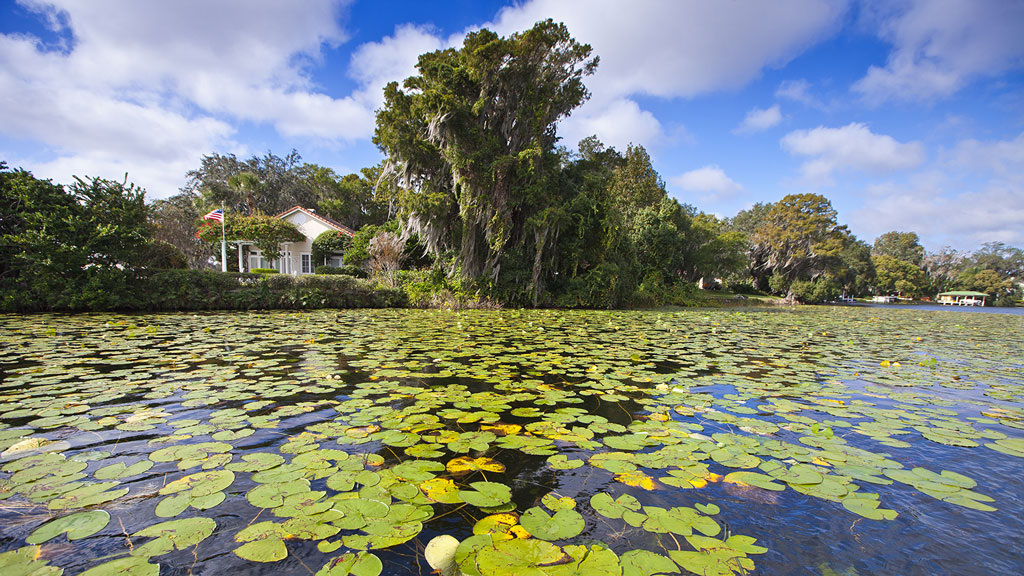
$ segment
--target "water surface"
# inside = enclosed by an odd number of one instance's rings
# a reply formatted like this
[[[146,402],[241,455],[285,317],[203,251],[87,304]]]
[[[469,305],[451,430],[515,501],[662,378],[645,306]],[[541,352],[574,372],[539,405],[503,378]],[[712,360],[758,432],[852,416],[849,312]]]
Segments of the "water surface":
[[[72,574],[130,566],[140,574],[288,574],[327,573],[335,558],[358,560],[369,573],[428,574],[423,547],[439,534],[461,541],[459,560],[465,573],[642,574],[658,560],[686,573],[827,574],[1018,574],[1024,561],[1024,403],[1024,319],[1020,316],[858,307],[761,311],[601,312],[530,311],[466,312],[393,310],[141,315],[0,316],[0,551]],[[42,538],[54,520],[100,511],[110,516],[107,522],[81,538]],[[192,519],[181,530],[182,550],[153,533],[166,522]]]

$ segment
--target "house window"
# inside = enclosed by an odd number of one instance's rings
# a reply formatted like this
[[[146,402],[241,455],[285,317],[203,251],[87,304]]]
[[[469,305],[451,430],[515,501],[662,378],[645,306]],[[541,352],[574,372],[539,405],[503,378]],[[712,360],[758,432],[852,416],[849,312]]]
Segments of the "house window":
[[[250,270],[258,268],[267,269],[275,269],[284,274],[291,274],[292,270],[291,251],[283,251],[280,258],[276,260],[268,260],[258,251],[252,251],[249,257]]]
[[[301,261],[301,268],[300,272],[303,274],[309,274],[313,273],[313,269],[311,255],[310,253],[303,253],[300,255]]]
[[[251,251],[249,257],[249,269],[251,270],[259,268],[264,268],[265,266],[261,265],[265,262],[262,258],[262,256],[259,251]]]

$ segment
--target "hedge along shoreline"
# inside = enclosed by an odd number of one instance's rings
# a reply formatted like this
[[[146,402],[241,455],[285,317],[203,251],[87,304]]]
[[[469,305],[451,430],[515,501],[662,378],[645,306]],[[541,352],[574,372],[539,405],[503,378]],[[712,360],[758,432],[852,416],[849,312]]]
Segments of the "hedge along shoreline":
[[[85,311],[170,311],[405,307],[409,301],[402,290],[378,288],[371,282],[347,276],[318,276],[265,275],[191,270],[128,271],[109,269],[87,271],[59,286],[20,281],[6,282],[0,288],[0,310],[8,312]]]

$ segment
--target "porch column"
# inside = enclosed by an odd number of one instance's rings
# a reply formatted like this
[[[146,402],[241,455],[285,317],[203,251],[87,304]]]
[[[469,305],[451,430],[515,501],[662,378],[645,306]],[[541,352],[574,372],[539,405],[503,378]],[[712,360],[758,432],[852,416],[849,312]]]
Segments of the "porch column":
[[[238,269],[240,273],[245,271],[243,264],[243,251],[242,242],[237,242],[238,250]]]

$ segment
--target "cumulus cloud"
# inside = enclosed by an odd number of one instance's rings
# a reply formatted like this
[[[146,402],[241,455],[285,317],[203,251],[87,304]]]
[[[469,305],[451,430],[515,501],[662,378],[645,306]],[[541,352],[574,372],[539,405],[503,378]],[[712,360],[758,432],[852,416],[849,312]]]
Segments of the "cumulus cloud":
[[[629,144],[640,143],[647,145],[661,141],[665,137],[662,125],[652,113],[643,109],[634,101],[624,98],[610,100],[604,99],[598,100],[580,109],[567,119],[562,120],[559,127],[559,134],[563,141],[562,144],[571,147],[587,136],[597,135],[604,144],[624,151]]]
[[[392,36],[388,36],[377,42],[368,42],[358,47],[352,55],[349,74],[363,86],[363,93],[359,96],[374,103],[374,108],[383,104],[382,88],[390,81],[401,81],[417,72],[415,68],[419,55],[445,48],[445,42],[429,28],[407,24],[398,26]]]
[[[788,80],[781,82],[774,95],[780,99],[791,100],[812,108],[821,109],[825,108],[824,104],[816,97],[811,92],[811,83],[804,79]]]
[[[563,129],[575,133],[586,133],[588,124],[608,129],[609,133],[597,133],[602,140],[622,139],[622,131],[631,131],[627,120],[612,123],[610,110],[635,109],[630,118],[637,118],[640,109],[635,96],[644,95],[668,98],[687,98],[718,91],[738,89],[755,79],[767,68],[779,68],[817,42],[833,34],[838,28],[846,11],[846,3],[821,0],[783,0],[769,3],[754,1],[730,2],[673,2],[637,1],[624,10],[622,4],[609,0],[534,0],[503,9],[493,22],[485,25],[501,34],[508,34],[530,28],[538,21],[549,18],[563,22],[578,41],[590,44],[601,60],[597,73],[586,82],[596,98],[563,123]],[[654,117],[643,116],[644,121],[637,128],[633,141],[654,128]],[[594,118],[609,118],[597,123]]]
[[[972,171],[980,171],[987,170],[997,175],[1019,179],[1024,178],[1024,132],[1012,139],[987,142],[971,139],[959,141],[948,157],[956,166]],[[1021,201],[1024,202],[1024,190],[1023,188]]]
[[[741,124],[733,131],[737,133],[751,133],[764,131],[776,126],[783,120],[779,104],[766,109],[755,108],[748,112]]]
[[[724,171],[717,165],[707,165],[700,168],[686,172],[681,175],[671,179],[672,184],[687,192],[698,193],[719,198],[731,196],[743,190],[742,186],[728,177]]]
[[[987,141],[966,139],[941,152],[929,167],[900,181],[888,181],[866,188],[870,200],[851,214],[851,223],[859,232],[876,235],[892,229],[910,229],[919,233],[932,250],[946,244],[970,249],[990,241],[999,241],[1014,245],[1024,245],[1024,133],[1008,139]]]
[[[218,149],[239,149],[232,140],[238,120],[270,125],[286,135],[343,140],[367,137],[373,130],[373,104],[353,98],[331,98],[315,87],[307,71],[322,60],[322,49],[347,40],[338,22],[345,3],[337,0],[313,0],[300,6],[266,0],[248,3],[244,11],[229,3],[192,0],[169,3],[147,3],[100,0],[85,4],[69,0],[23,0],[23,6],[40,14],[60,40],[55,47],[29,35],[0,35],[0,93],[4,93],[4,105],[0,107],[0,132],[17,139],[36,141],[56,151],[57,160],[25,164],[42,176],[68,182],[72,173],[114,177],[128,171],[131,179],[148,188],[150,197],[166,197],[176,192],[188,168],[194,168],[202,154]]]
[[[891,99],[924,100],[951,95],[974,79],[1024,67],[1024,44],[1021,40],[1021,31],[1024,27],[1024,3],[999,0],[914,0],[896,3],[883,1],[869,3],[865,11],[871,24],[879,29],[879,36],[894,46],[884,67],[871,66],[864,77],[853,85],[853,90],[859,93],[869,102],[877,104]]]
[[[856,171],[879,174],[912,169],[921,165],[925,159],[924,146],[919,142],[901,143],[887,135],[875,134],[863,123],[852,123],[839,128],[829,128],[822,126],[809,130],[796,130],[782,137],[781,146],[793,155],[811,157],[800,166],[803,177],[809,183],[819,185],[832,185],[834,173],[844,171]]]
[[[885,183],[869,188],[871,200],[847,216],[851,227],[864,237],[876,236],[890,230],[913,230],[921,236],[926,248],[933,250],[945,245],[973,248],[990,241],[999,241],[1012,245],[1024,245],[1024,206],[1021,189],[993,180],[965,190],[957,186],[954,192],[947,191],[953,186],[937,186],[933,178],[924,178],[932,181],[925,185],[920,182],[904,183]]]

